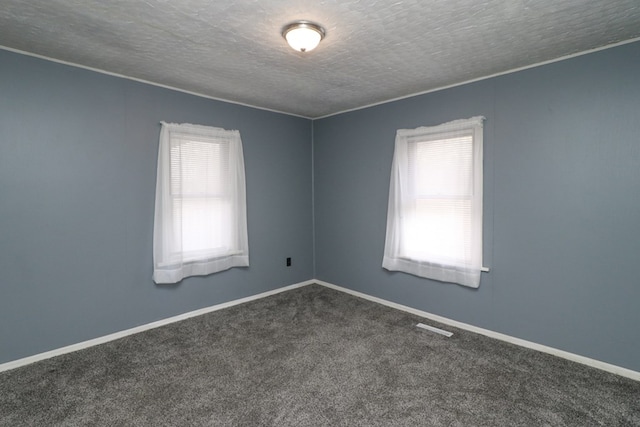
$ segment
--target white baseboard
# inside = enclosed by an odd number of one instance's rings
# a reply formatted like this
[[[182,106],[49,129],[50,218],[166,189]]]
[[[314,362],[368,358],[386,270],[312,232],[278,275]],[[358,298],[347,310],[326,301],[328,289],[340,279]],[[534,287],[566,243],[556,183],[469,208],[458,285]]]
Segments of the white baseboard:
[[[546,353],[589,366],[635,380],[640,382],[640,372],[635,371],[565,351],[521,339],[447,318],[366,294],[320,280],[309,280],[255,295],[200,309],[157,321],[97,338],[20,359],[0,364],[0,372],[6,371],[60,355],[80,350],[183,320],[273,295],[312,284],[316,284],[339,291],[428,319],[441,323],[528,348]]]
[[[0,372],[6,371],[64,354],[80,350],[152,329],[190,318],[262,298],[315,283],[317,282],[313,280],[309,280],[262,293],[200,309],[157,321],[89,340],[67,346],[20,359],[0,364]]]
[[[313,282],[326,287],[343,292],[374,302],[393,308],[397,309],[444,324],[466,330],[503,341],[556,356],[625,377],[638,381],[640,381],[640,372],[621,367],[551,347],[528,341],[461,322],[389,301],[356,291],[319,280]]]

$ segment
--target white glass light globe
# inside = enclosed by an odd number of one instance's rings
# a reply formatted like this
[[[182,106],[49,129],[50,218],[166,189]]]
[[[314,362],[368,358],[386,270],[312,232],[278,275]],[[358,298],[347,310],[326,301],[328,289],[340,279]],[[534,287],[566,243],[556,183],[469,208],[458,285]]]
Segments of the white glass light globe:
[[[301,52],[309,52],[318,46],[324,35],[324,31],[319,27],[313,24],[304,22],[302,23],[293,24],[284,29],[283,35],[291,47],[295,50]]]

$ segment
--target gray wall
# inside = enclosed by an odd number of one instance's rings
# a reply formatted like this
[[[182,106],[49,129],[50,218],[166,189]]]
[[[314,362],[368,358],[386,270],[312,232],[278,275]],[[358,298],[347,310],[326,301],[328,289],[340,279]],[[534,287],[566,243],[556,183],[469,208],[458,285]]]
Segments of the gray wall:
[[[313,278],[310,120],[219,102],[7,52],[0,50],[0,363],[6,362],[204,307]],[[250,268],[234,269],[205,277],[189,278],[177,285],[155,285],[152,281],[152,235],[157,150],[160,120],[201,124],[241,130],[246,166]],[[285,257],[293,257],[293,267],[285,267]]]
[[[314,132],[316,277],[325,281],[481,327],[640,371],[640,278],[637,271],[640,264],[640,43],[635,43],[520,72],[383,105],[314,121]],[[381,269],[391,160],[396,129],[430,125],[477,115],[485,115],[485,176],[484,257],[492,272],[483,275],[479,290],[422,279],[403,273],[391,273]]]
[[[316,278],[468,323],[640,371],[640,281],[636,275],[640,249],[640,42],[537,68],[312,122],[315,209],[313,213],[311,185],[312,127],[308,120],[201,98],[0,50],[0,363],[86,340],[189,311],[313,278],[312,218],[315,214]],[[485,115],[485,264],[491,268],[478,290],[387,272],[381,268],[390,169],[395,131],[478,115]],[[159,124],[160,120],[201,124],[241,130],[246,161],[251,267],[185,280],[174,287],[151,282],[153,209]],[[285,267],[286,256],[293,256],[293,267]]]

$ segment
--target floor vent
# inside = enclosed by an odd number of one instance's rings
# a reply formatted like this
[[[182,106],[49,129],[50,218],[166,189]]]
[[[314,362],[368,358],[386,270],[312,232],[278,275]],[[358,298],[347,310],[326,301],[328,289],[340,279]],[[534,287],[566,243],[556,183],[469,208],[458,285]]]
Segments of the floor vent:
[[[416,326],[419,328],[425,329],[445,336],[447,337],[451,337],[454,333],[447,331],[421,323],[418,323]]]

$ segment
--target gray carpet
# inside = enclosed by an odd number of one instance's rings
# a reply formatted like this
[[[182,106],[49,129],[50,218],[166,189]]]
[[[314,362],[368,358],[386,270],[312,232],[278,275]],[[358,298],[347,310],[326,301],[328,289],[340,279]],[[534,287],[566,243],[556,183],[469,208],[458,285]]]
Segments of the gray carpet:
[[[96,425],[123,426],[448,426],[640,426],[640,383],[547,355],[446,326],[316,285],[312,285],[174,324],[0,374],[0,426]],[[450,339],[415,327],[418,321],[452,330],[456,334]]]

